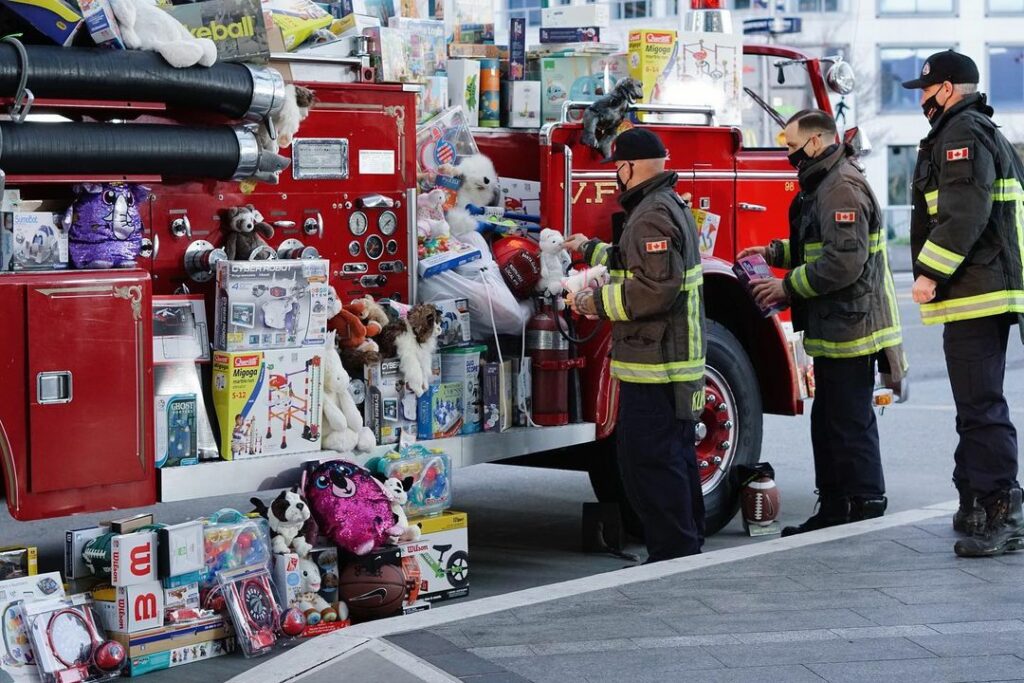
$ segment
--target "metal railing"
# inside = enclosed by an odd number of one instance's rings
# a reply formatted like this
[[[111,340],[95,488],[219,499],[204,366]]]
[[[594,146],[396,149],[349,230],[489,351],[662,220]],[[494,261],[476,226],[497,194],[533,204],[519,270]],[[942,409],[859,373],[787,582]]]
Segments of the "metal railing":
[[[705,117],[705,126],[715,126],[715,110],[712,106],[698,105],[645,104],[634,104],[629,107],[630,112],[648,113],[701,115]],[[566,100],[562,105],[560,119],[560,123],[569,123],[569,111],[585,109],[594,102]]]

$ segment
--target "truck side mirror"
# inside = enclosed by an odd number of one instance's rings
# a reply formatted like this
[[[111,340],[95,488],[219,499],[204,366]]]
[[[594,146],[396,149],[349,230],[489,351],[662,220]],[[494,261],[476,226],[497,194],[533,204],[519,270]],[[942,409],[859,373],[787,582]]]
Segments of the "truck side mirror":
[[[848,95],[852,93],[855,87],[856,78],[852,67],[847,63],[837,59],[826,73],[826,82],[829,88],[834,92],[840,95]]]

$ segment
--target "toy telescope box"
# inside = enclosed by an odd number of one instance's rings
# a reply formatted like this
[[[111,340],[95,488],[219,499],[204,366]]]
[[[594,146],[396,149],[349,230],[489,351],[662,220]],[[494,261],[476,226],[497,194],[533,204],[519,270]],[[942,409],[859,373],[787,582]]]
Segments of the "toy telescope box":
[[[297,260],[222,261],[217,264],[214,348],[234,352],[299,347],[322,347],[326,340],[329,288],[328,284],[329,262],[322,259],[301,259]]]
[[[323,347],[312,349],[292,349],[262,352],[215,352],[213,366],[213,396],[220,430],[221,457],[226,460],[319,450],[322,409],[323,367]]]
[[[170,5],[163,8],[187,28],[194,37],[211,39],[217,45],[218,61],[235,62],[268,60],[270,53],[261,0],[207,0],[200,2]]]

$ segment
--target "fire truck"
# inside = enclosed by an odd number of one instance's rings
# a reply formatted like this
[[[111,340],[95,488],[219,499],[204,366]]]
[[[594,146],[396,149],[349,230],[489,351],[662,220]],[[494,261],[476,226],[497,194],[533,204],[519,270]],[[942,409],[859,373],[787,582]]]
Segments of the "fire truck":
[[[329,454],[318,452],[155,469],[153,447],[152,297],[186,291],[212,297],[212,268],[218,246],[223,243],[222,210],[252,203],[276,229],[271,244],[282,258],[300,257],[312,247],[331,263],[331,283],[345,301],[365,294],[406,302],[416,299],[416,87],[373,83],[365,58],[322,59],[278,54],[272,64],[288,78],[316,90],[318,99],[287,153],[292,163],[275,185],[212,177],[196,147],[194,164],[180,154],[167,172],[140,163],[122,148],[119,161],[101,164],[85,158],[65,165],[40,163],[27,151],[17,170],[8,151],[28,123],[2,123],[6,185],[21,189],[23,197],[68,198],[73,183],[123,181],[145,184],[152,194],[141,210],[149,249],[132,270],[7,273],[0,277],[0,315],[9,331],[0,340],[5,390],[0,396],[0,450],[8,508],[16,519],[32,519],[283,487],[293,484],[303,463]],[[748,45],[743,49],[748,98],[743,127],[718,125],[714,109],[706,106],[637,105],[636,110],[686,115],[688,124],[646,123],[661,136],[670,152],[670,168],[679,174],[678,192],[691,195],[694,207],[720,216],[716,240],[703,259],[708,327],[707,402],[698,430],[698,456],[711,532],[722,527],[736,512],[737,492],[729,473],[734,466],[759,460],[763,413],[794,415],[803,410],[795,363],[783,320],[762,317],[730,269],[738,250],[787,234],[787,207],[797,190],[796,177],[776,136],[784,119],[776,107],[832,109],[829,92],[850,93],[850,67],[809,57],[796,50],[770,45]],[[580,142],[579,103],[566,102],[561,120],[534,131],[491,129],[474,131],[478,147],[493,160],[500,175],[541,182],[542,225],[612,241],[611,216],[616,206],[614,173]],[[437,441],[457,467],[529,456],[534,464],[572,462],[588,471],[598,499],[625,503],[613,454],[618,390],[608,371],[610,332],[600,328],[577,352],[586,360],[582,375],[583,421],[558,427],[522,428]],[[89,121],[120,121],[104,133],[138,142],[158,126],[231,126],[240,115],[170,100],[159,87],[130,98],[91,93],[86,83],[76,96],[38,93],[33,111]],[[774,97],[767,86],[775,73],[797,77],[798,86]],[[252,70],[252,100],[269,86],[258,68]],[[80,123],[64,121],[45,129],[56,139]],[[236,154],[244,158],[249,140],[239,133]]]

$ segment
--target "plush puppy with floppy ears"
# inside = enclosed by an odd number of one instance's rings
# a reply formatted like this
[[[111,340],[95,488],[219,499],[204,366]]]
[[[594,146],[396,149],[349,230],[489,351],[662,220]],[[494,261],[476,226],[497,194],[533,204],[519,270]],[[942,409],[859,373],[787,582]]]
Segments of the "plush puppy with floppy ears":
[[[584,111],[583,124],[583,133],[580,139],[581,143],[601,152],[603,158],[610,158],[612,151],[611,147],[617,131],[628,111],[629,106],[643,97],[642,85],[637,79],[625,78],[615,85],[608,95],[593,103]]]
[[[267,519],[272,535],[272,552],[279,554],[294,552],[301,557],[306,557],[312,548],[311,544],[316,536],[316,526],[311,517],[309,506],[298,492],[296,487],[280,492],[268,507],[258,498],[251,498],[251,502],[259,514]]]
[[[398,357],[405,382],[418,398],[427,390],[431,373],[432,357],[436,350],[438,337],[441,333],[440,317],[436,308],[431,304],[418,304],[409,309],[406,318],[393,321],[384,327],[377,339],[381,354],[383,358]]]
[[[477,206],[501,206],[503,202],[499,179],[493,163],[486,155],[476,154],[465,158],[452,170],[461,184],[457,194],[456,206],[448,212],[447,218],[451,234],[457,237],[476,230],[478,219],[467,212],[464,207],[471,203]]]

